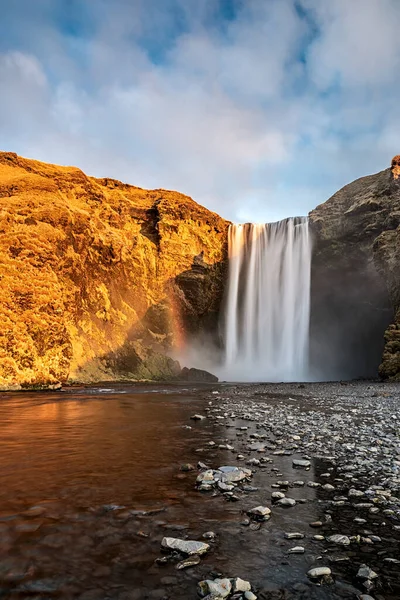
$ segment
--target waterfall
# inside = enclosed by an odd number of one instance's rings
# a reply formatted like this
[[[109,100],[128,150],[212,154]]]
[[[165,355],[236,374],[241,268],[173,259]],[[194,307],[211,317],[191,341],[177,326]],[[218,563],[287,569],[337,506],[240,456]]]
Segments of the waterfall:
[[[297,381],[306,380],[308,375],[308,351],[309,333],[311,244],[307,217],[288,219],[270,224],[257,224],[231,225],[229,229],[229,253],[228,282],[224,321],[225,363],[221,374],[225,379],[240,381]]]

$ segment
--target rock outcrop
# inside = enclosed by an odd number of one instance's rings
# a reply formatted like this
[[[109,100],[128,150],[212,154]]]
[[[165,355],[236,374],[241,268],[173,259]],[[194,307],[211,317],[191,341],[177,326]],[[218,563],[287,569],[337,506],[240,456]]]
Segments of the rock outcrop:
[[[215,324],[223,291],[228,222],[179,193],[165,190],[148,191],[113,180],[89,177],[77,168],[61,167],[22,158],[13,153],[2,152],[0,158],[0,384],[6,387],[72,381],[88,382],[99,380],[132,379],[164,379],[177,376],[181,369],[167,353],[185,343],[185,338]]]
[[[376,174],[359,179],[341,189],[328,200],[309,214],[314,237],[314,253],[312,273],[312,360],[316,373],[332,379],[376,375],[379,367],[379,374],[385,378],[400,379],[400,156],[393,159],[391,168]]]

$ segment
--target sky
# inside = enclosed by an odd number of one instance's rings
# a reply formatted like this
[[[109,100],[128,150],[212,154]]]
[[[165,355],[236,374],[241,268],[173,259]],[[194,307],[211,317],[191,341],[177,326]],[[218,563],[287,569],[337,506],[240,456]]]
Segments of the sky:
[[[184,193],[234,222],[264,222],[306,214],[351,180],[389,167],[392,156],[400,152],[400,0],[0,0],[0,149],[48,162],[78,166],[90,175],[115,178],[140,187],[174,189]]]

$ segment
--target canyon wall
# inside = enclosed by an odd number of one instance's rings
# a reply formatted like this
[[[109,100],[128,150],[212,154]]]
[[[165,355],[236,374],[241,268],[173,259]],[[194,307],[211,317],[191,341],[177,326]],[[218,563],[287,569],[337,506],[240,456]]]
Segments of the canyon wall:
[[[95,179],[72,167],[61,167],[22,158],[13,153],[0,153],[0,388],[74,382],[134,379],[173,379],[182,375],[181,367],[172,357],[176,351],[185,356],[185,345],[203,332],[218,338],[218,320],[226,279],[228,222],[178,192],[162,190],[148,191],[110,179]],[[349,184],[309,214],[313,240],[311,319],[311,361],[313,378],[335,379],[377,376],[400,380],[400,157],[395,157],[391,168]]]
[[[185,338],[215,325],[223,292],[226,263],[226,243],[228,222],[204,208],[185,195],[165,190],[148,191],[110,179],[98,179],[87,176],[77,168],[56,166],[22,158],[13,153],[1,152],[0,158],[0,384],[3,388],[71,381],[84,382],[123,379],[168,379],[179,375],[180,366],[166,354],[185,345]]]
[[[375,376],[379,373],[382,377],[400,380],[400,157],[394,157],[390,169],[357,180],[347,185],[310,213],[310,221],[314,239],[314,247],[312,271],[311,358],[315,376],[331,379]]]

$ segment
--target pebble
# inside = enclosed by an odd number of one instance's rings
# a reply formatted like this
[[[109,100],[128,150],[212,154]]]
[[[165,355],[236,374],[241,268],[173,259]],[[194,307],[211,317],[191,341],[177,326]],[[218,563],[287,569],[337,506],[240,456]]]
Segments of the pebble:
[[[313,568],[308,571],[307,573],[308,577],[313,578],[311,579],[316,579],[331,575],[331,569],[328,567],[316,567],[318,568]]]
[[[305,551],[304,547],[300,546],[296,546],[288,550],[288,553],[291,554],[301,554],[305,552]]]
[[[259,520],[267,520],[269,519],[271,514],[271,510],[269,507],[263,506],[259,506],[255,507],[247,511],[247,514],[252,518]]]
[[[361,565],[357,573],[357,577],[361,579],[367,579],[371,580],[377,578],[378,574],[368,567],[368,566],[364,564],[362,565]]]
[[[293,459],[292,464],[294,468],[300,468],[309,469],[311,466],[311,462],[308,460]]]
[[[239,577],[238,577],[232,580],[232,593],[251,591],[251,586],[250,582],[244,580]]]
[[[326,538],[328,542],[333,543],[344,546],[350,545],[350,538],[344,535],[336,534],[330,536]]]
[[[200,421],[206,419],[206,416],[198,414],[195,414],[190,417],[191,420]]]
[[[276,503],[279,506],[286,507],[284,508],[294,507],[296,504],[296,500],[293,500],[295,499],[285,497],[278,500]]]
[[[285,498],[285,494],[282,492],[276,491],[278,492],[273,492],[271,495],[272,500],[277,501],[277,500]]]
[[[226,598],[230,594],[232,587],[231,581],[227,578],[223,579],[218,578],[213,580],[203,580],[198,584],[199,594],[203,597],[209,594],[215,598]]]
[[[291,533],[285,533],[284,536],[287,539],[302,539],[306,536],[302,533],[298,532],[295,532]]]

